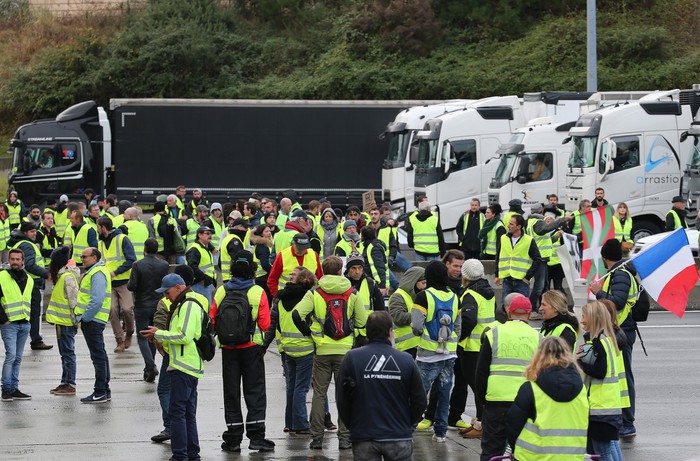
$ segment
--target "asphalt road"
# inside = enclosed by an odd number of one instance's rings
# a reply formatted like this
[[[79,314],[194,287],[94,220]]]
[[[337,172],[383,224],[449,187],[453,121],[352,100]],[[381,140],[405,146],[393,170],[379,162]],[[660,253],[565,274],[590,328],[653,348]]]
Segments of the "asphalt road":
[[[31,401],[0,402],[0,460],[77,460],[90,459],[111,460],[140,459],[144,461],[166,459],[170,456],[169,444],[150,443],[150,437],[161,430],[160,411],[154,385],[141,381],[143,364],[135,344],[123,354],[112,353],[114,342],[109,328],[106,335],[112,374],[112,401],[102,405],[80,405],[79,398],[92,392],[93,371],[85,343],[80,332],[76,338],[78,361],[78,395],[69,397],[49,395],[49,390],[58,384],[60,379],[60,358],[56,349],[39,352],[26,349],[20,377],[21,390],[34,396]],[[634,350],[634,370],[637,382],[637,438],[622,444],[624,457],[628,460],[639,461],[700,459],[700,359],[700,312],[688,312],[683,320],[668,313],[652,313],[649,321],[640,328],[649,356],[645,358],[638,341]],[[268,400],[268,436],[278,444],[275,453],[263,454],[248,451],[245,444],[241,455],[228,454],[220,450],[220,436],[224,428],[220,358],[216,357],[206,368],[206,377],[199,382],[198,426],[203,460],[247,459],[292,460],[352,460],[352,453],[338,450],[335,434],[327,433],[324,451],[308,449],[308,439],[283,433],[284,385],[279,356],[271,350],[266,357]],[[428,433],[415,434],[416,460],[478,460],[479,441],[463,439],[453,431],[449,431],[447,444],[435,444]],[[43,328],[46,343],[55,344],[55,334],[46,323]],[[470,397],[465,418],[473,413],[473,401]],[[337,412],[331,405],[333,417],[337,420]]]

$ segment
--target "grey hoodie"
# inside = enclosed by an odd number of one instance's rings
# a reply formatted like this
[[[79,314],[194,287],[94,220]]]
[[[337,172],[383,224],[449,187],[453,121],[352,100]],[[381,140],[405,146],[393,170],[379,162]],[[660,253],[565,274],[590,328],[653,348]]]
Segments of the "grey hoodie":
[[[394,323],[397,327],[408,326],[411,324],[411,315],[404,299],[400,293],[395,292],[389,299],[388,305],[390,314]],[[414,301],[417,294],[414,291],[415,284],[421,279],[425,278],[425,269],[421,267],[410,267],[401,278],[399,288],[409,294]]]

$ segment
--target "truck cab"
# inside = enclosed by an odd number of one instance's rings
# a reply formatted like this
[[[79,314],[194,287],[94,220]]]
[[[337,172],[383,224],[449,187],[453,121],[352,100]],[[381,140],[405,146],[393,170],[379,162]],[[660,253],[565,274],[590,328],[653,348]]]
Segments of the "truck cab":
[[[440,115],[464,108],[474,100],[451,100],[443,103],[410,107],[400,112],[393,121],[389,123],[380,137],[388,141],[388,151],[382,167],[382,181],[383,201],[390,201],[397,214],[402,214],[415,208],[414,197],[414,171],[417,158],[417,141],[414,135],[424,127],[426,121]]]
[[[105,111],[98,107],[94,101],[87,101],[73,106],[63,111],[54,119],[39,120],[18,128],[10,142],[13,155],[13,161],[8,180],[10,186],[25,203],[40,203],[67,192],[70,198],[80,197],[85,188],[91,187],[98,193],[103,193],[107,178],[104,159],[105,147],[109,145],[111,137]]]
[[[553,123],[550,117],[531,120],[527,126],[515,131],[508,142],[500,146],[496,152],[499,162],[488,189],[488,203],[497,203],[504,204],[515,198],[521,199],[524,210],[536,203],[547,203],[547,195],[554,193],[562,197],[564,193],[566,172],[568,163],[570,146],[561,144],[576,121],[564,123]]]
[[[566,185],[566,211],[575,211],[582,199],[592,199],[596,188],[601,187],[605,190],[605,197],[613,207],[622,201],[626,203],[634,223],[633,232],[634,239],[663,231],[666,212],[670,210],[672,197],[681,194],[683,172],[689,163],[690,147],[692,143],[684,133],[691,126],[692,118],[690,105],[680,103],[678,90],[654,92],[643,97],[638,101],[604,107],[582,115],[569,133],[572,146],[568,166]]]

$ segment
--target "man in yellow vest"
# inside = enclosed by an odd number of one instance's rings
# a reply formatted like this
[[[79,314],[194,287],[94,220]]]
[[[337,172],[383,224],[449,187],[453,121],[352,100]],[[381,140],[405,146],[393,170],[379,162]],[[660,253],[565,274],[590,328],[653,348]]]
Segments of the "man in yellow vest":
[[[11,249],[20,249],[24,254],[24,269],[34,281],[31,299],[30,337],[31,341],[30,345],[32,350],[45,350],[50,349],[54,346],[45,344],[40,333],[41,319],[41,290],[44,286],[44,281],[48,278],[49,274],[45,267],[44,259],[36,242],[37,230],[34,224],[30,222],[22,222],[19,228],[12,232],[7,246]]]
[[[81,257],[83,250],[89,247],[97,248],[98,244],[97,231],[87,224],[84,219],[83,213],[79,210],[68,211],[71,225],[66,231],[66,235],[63,243],[72,245],[72,257],[78,266],[82,265]]]
[[[58,237],[63,240],[66,230],[69,226],[70,222],[68,214],[68,207],[67,205],[69,200],[67,195],[64,194],[60,196],[59,201],[54,216],[54,220]]]
[[[289,280],[289,276],[296,266],[301,266],[306,267],[320,279],[323,274],[318,254],[311,249],[311,245],[309,237],[303,233],[296,233],[293,238],[291,246],[285,249],[277,255],[270,271],[268,278],[267,285],[272,295],[275,296],[278,290],[283,288]]]
[[[503,300],[510,292],[517,292],[529,297],[530,291],[529,282],[536,273],[541,262],[541,256],[535,241],[531,236],[525,234],[525,221],[522,215],[516,214],[511,217],[508,223],[508,233],[501,236],[497,247],[495,285],[503,285],[502,296]]]
[[[481,461],[487,461],[504,453],[507,444],[506,427],[506,415],[513,403],[520,387],[525,381],[523,374],[526,367],[539,346],[541,335],[527,323],[532,309],[529,299],[524,296],[518,296],[511,302],[507,312],[509,321],[486,330],[482,337],[475,376],[475,393],[484,404],[482,423],[483,432],[481,440]]]
[[[420,203],[418,211],[409,217],[406,224],[407,239],[409,247],[413,248],[416,254],[416,261],[428,261],[437,260],[445,251],[444,239],[442,229],[438,218],[431,210],[431,206],[427,200]]]
[[[95,371],[95,380],[93,393],[81,399],[84,404],[103,403],[111,400],[111,391],[109,386],[110,376],[109,360],[105,349],[104,336],[105,325],[109,320],[111,302],[110,301],[112,288],[110,272],[104,262],[100,260],[102,256],[98,249],[90,247],[82,251],[81,259],[86,270],[81,280],[77,303],[75,310],[76,322],[81,322],[81,329],[87,344]]]
[[[479,238],[479,233],[485,221],[484,215],[480,210],[480,201],[476,198],[472,198],[470,204],[470,209],[465,212],[460,218],[457,223],[456,229],[459,245],[459,249],[463,252],[466,259],[479,259],[481,252],[481,241]]]
[[[2,368],[2,401],[25,400],[30,400],[31,396],[19,391],[19,375],[23,352],[30,329],[30,303],[34,282],[24,270],[24,253],[18,249],[11,249],[8,256],[10,266],[9,270],[0,271],[0,322],[2,326],[0,330],[5,350],[5,356]]]
[[[464,396],[460,396],[464,403],[458,407],[464,409],[467,398],[467,386],[471,388],[474,395],[476,407],[476,416],[472,420],[470,426],[459,430],[464,438],[480,438],[483,434],[482,428],[483,408],[484,403],[476,393],[476,387],[475,378],[478,358],[481,345],[481,337],[486,328],[492,326],[495,321],[496,300],[494,291],[484,276],[484,266],[478,259],[468,259],[462,264],[461,273],[466,285],[466,289],[462,295],[460,300],[462,327],[457,351],[461,368],[461,372],[466,383]]]
[[[365,273],[365,261],[361,254],[353,253],[347,258],[345,266],[346,276],[350,281],[352,286],[358,293],[362,299],[362,303],[368,315],[375,311],[386,310],[383,295],[375,281]],[[367,341],[366,333],[364,329],[356,329],[356,334],[355,347],[366,345]]]
[[[246,249],[248,241],[249,222],[242,218],[235,218],[230,224],[226,231],[226,235],[220,239],[220,245],[219,253],[220,255],[219,262],[222,278],[225,281],[230,280],[231,264],[235,255],[239,252]]]
[[[41,254],[44,259],[45,267],[48,269],[51,262],[51,255],[54,249],[60,247],[60,241],[54,223],[54,213],[48,209],[42,212],[41,225],[37,232],[36,241],[40,249]],[[53,281],[49,278],[46,279],[44,288],[42,292],[42,311],[45,316],[47,309],[53,289]]]
[[[129,207],[124,211],[123,218],[123,224],[118,228],[126,235],[127,235],[133,246],[137,261],[144,258],[144,246],[145,242],[149,237],[148,227],[138,219],[138,210],[134,207]]]
[[[169,263],[184,264],[185,260],[184,255],[184,242],[180,234],[178,224],[174,218],[167,213],[165,203],[158,201],[154,204],[154,216],[148,220],[147,225],[149,232],[149,236],[157,239],[159,246],[158,253],[164,257]]]
[[[425,273],[425,269],[419,266],[415,266],[408,269],[403,275],[398,289],[390,296],[388,306],[393,323],[393,333],[395,341],[395,347],[399,350],[407,352],[415,359],[417,348],[420,338],[413,333],[411,326],[411,313],[417,294],[426,288]]]
[[[117,343],[114,352],[121,353],[130,347],[135,328],[135,323],[133,309],[133,296],[127,287],[133,263],[137,261],[133,246],[129,238],[118,229],[113,229],[113,224],[111,218],[104,216],[97,221],[100,238],[99,249],[104,259],[105,265],[111,276],[111,300],[109,320]],[[124,328],[122,328],[122,322],[120,318],[120,312],[124,319]]]
[[[448,269],[441,261],[432,261],[426,267],[425,272],[427,289],[417,294],[411,314],[412,318],[411,325],[414,332],[420,338],[417,348],[416,362],[419,369],[426,395],[434,385],[437,391],[433,441],[440,443],[445,443],[448,424],[449,402],[453,379],[454,365],[457,355],[457,345],[461,330],[461,321],[458,297],[447,287]]]
[[[216,275],[213,256],[214,252],[219,252],[211,244],[213,229],[201,225],[196,232],[196,240],[188,245],[188,250],[186,254],[187,264],[192,268],[195,275],[194,282],[191,287],[193,291],[204,296],[211,306],[212,292],[212,286],[216,288]]]
[[[685,209],[686,203],[682,196],[675,196],[672,200],[672,209],[666,214],[665,223],[665,231],[672,231],[681,228],[688,228],[686,218],[687,212]]]
[[[637,324],[631,314],[631,309],[637,300],[639,288],[635,278],[636,270],[632,264],[628,264],[621,268],[622,250],[620,242],[614,238],[606,241],[601,248],[601,256],[609,275],[604,279],[593,281],[590,285],[591,292],[595,294],[597,299],[608,299],[614,303],[618,314],[618,323],[627,340],[620,348],[623,358],[629,398],[630,406],[622,409],[623,426],[619,431],[620,437],[625,438],[636,436],[636,430],[634,425],[635,415],[635,400],[636,394],[634,376],[632,368],[632,352],[636,337]]]
[[[319,288],[308,292],[295,308],[292,317],[295,325],[304,336],[311,336],[316,345],[312,376],[313,395],[310,416],[310,425],[312,440],[309,447],[320,450],[323,446],[325,411],[328,387],[332,378],[339,383],[338,375],[343,358],[353,345],[354,328],[364,328],[367,317],[367,313],[357,292],[352,288],[349,280],[342,276],[343,261],[337,256],[329,256],[323,260],[323,271],[319,281]],[[338,431],[339,445],[340,450],[352,448],[347,427],[341,418]],[[309,314],[313,314],[314,321],[310,327],[303,321]]]
[[[169,404],[171,421],[170,422],[171,450],[173,460],[199,459],[200,450],[196,420],[197,396],[198,381],[204,376],[203,363],[194,340],[200,338],[202,316],[206,315],[204,310],[194,299],[187,296],[191,290],[186,286],[182,277],[176,274],[169,274],[162,278],[162,285],[156,292],[163,294],[172,304],[167,329],[162,329],[152,326],[140,332],[148,339],[154,339],[163,345],[169,356],[170,399]]]
[[[522,208],[522,201],[516,198],[509,201],[508,206],[509,204],[509,209],[503,216],[502,220],[504,225],[507,226],[512,216],[517,215],[523,216],[525,214]]]

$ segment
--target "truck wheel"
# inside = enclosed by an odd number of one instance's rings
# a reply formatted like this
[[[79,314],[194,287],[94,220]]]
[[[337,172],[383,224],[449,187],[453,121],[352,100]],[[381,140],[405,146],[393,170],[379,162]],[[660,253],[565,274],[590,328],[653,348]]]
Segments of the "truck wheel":
[[[656,234],[662,232],[663,230],[660,226],[652,221],[646,220],[642,220],[640,221],[635,221],[633,227],[632,234],[634,241],[636,241],[641,238]]]

